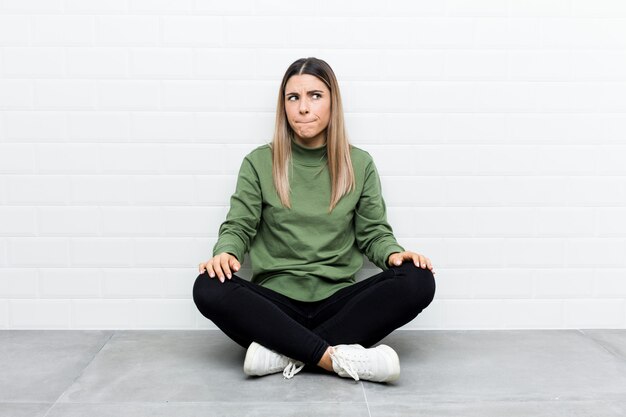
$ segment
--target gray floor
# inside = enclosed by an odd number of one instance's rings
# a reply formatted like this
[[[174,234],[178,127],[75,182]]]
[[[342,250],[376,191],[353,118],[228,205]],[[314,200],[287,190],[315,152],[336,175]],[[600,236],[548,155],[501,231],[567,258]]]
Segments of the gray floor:
[[[583,330],[395,331],[382,342],[395,348],[401,359],[402,375],[396,383],[384,384],[353,380],[332,375],[302,372],[289,381],[278,374],[261,377],[247,377],[242,370],[245,351],[217,330],[185,331],[48,331],[0,330],[0,416],[21,417],[177,416],[405,416],[626,416],[626,330]]]

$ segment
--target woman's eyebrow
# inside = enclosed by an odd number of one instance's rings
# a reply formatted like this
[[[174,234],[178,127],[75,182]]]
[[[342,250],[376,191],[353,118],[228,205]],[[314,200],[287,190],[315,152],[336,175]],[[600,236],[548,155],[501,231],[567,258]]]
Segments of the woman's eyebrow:
[[[308,93],[323,93],[323,91],[319,90],[312,90],[310,91],[306,92]],[[295,94],[299,94],[296,92],[288,92],[290,93],[286,93],[286,95]]]

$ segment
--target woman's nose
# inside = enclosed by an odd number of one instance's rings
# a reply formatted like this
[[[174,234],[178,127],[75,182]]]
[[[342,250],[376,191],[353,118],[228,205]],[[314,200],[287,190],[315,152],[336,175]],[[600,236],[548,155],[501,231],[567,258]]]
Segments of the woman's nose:
[[[308,113],[308,102],[307,104],[306,100],[302,100],[300,104],[300,112],[303,113]]]

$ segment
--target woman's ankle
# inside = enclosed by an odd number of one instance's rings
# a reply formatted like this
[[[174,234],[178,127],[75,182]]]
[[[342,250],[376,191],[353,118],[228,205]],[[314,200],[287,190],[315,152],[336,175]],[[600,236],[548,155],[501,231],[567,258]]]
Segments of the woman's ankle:
[[[330,345],[325,352],[323,356],[317,365],[326,370],[330,372],[334,372],[332,361],[332,360],[329,353],[334,352],[334,348]]]

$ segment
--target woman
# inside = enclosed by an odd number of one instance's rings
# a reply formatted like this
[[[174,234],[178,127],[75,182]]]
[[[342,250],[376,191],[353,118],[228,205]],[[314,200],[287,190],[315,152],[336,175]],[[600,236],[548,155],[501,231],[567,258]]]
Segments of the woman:
[[[423,255],[405,250],[398,244],[386,219],[386,210],[377,169],[369,153],[349,144],[345,130],[341,96],[334,72],[325,61],[311,57],[297,60],[285,72],[279,91],[273,141],[251,151],[242,162],[227,218],[220,226],[218,240],[213,249],[213,258],[201,264],[193,290],[194,301],[201,313],[212,321],[228,336],[247,350],[243,371],[249,375],[265,375],[282,371],[285,378],[290,378],[304,368],[335,373],[342,377],[382,382],[396,381],[400,374],[399,357],[388,345],[372,346],[394,330],[409,322],[431,303],[436,291],[431,261]],[[363,263],[363,254],[384,271],[358,283],[355,277]],[[235,275],[249,249],[253,274],[250,282]]]

